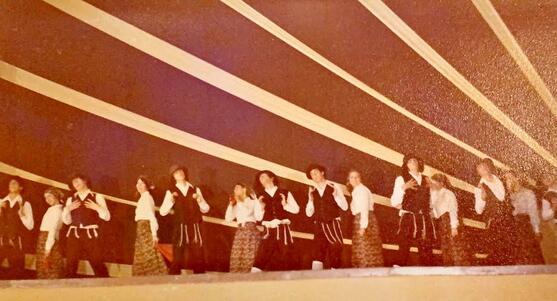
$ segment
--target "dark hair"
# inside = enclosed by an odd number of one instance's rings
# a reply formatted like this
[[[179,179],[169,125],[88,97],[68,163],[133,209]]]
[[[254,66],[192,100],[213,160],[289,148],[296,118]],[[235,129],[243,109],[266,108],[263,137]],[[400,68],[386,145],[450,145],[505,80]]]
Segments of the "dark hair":
[[[249,187],[247,187],[247,185],[243,183],[238,182],[238,183],[235,184],[234,187],[239,186],[245,189],[246,189],[246,197],[250,195],[251,192]],[[238,200],[236,199],[237,202],[241,202],[245,200],[244,199]],[[234,200],[236,196],[234,194],[233,196]]]
[[[22,190],[24,189],[25,183],[24,179],[18,176],[11,176],[8,181],[8,185],[11,181],[16,181]]]
[[[59,189],[55,187],[48,187],[44,192],[44,194],[50,194],[54,196],[59,202],[63,202],[64,193]]]
[[[75,189],[73,185],[73,180],[78,179],[80,179],[85,182],[86,186],[89,188],[91,188],[91,183],[90,178],[83,174],[74,174],[70,179],[70,181],[69,186],[71,191],[75,191]]]
[[[484,165],[489,169],[490,173],[494,174],[496,170],[493,160],[489,158],[483,158],[477,163],[476,167],[481,166],[479,165]]]
[[[452,185],[446,175],[441,173],[437,173],[432,176],[431,177],[432,180],[440,183],[447,189],[452,190]]]
[[[418,162],[418,170],[420,173],[424,171],[425,165],[423,159],[415,155],[411,154],[408,154],[404,156],[403,163],[401,167],[401,171],[402,175],[404,175],[409,174],[408,163],[411,159],[416,159]]]
[[[137,180],[142,182],[146,185],[147,189],[150,193],[155,189],[155,185],[153,183],[148,177],[144,175],[139,175],[141,176],[138,176]],[[140,192],[136,191],[137,195],[139,195],[139,193]]]
[[[326,168],[320,164],[312,163],[306,169],[306,177],[311,180],[311,171],[316,169],[320,171],[321,172],[323,172],[326,177]]]
[[[264,188],[260,181],[260,176],[264,174],[265,174],[273,180],[273,184],[278,187],[279,180],[277,176],[272,171],[268,170],[262,170],[257,173],[255,177],[254,184],[253,186],[255,191],[258,195],[264,192]]]

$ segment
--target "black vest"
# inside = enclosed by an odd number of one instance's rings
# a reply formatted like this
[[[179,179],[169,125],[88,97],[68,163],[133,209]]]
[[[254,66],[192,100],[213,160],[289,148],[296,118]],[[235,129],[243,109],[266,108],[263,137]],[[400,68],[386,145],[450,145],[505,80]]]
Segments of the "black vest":
[[[202,216],[199,205],[197,201],[193,196],[196,192],[197,188],[190,185],[185,196],[176,186],[172,186],[169,190],[173,195],[174,201],[174,219],[175,225],[185,224],[186,225],[191,225],[202,222]]]
[[[10,239],[17,238],[15,237],[21,236],[21,232],[23,231],[23,225],[19,216],[20,205],[17,201],[14,206],[10,207],[9,201],[7,201],[7,207],[1,209],[0,220],[0,237],[4,237]]]
[[[265,205],[265,210],[263,218],[263,221],[271,221],[275,219],[283,220],[288,218],[288,212],[283,208],[282,203],[282,194],[287,200],[289,191],[287,190],[278,188],[273,197],[265,191],[257,197],[263,197],[262,201]]]
[[[315,211],[314,216],[314,220],[318,222],[330,222],[336,218],[340,217],[340,209],[334,198],[334,188],[327,184],[324,191],[323,196],[320,196],[318,190],[314,189],[312,193]]]
[[[417,189],[407,189],[405,192],[402,204],[402,209],[408,211],[415,213],[419,213],[420,211],[424,214],[428,215],[430,211],[430,188],[428,184],[428,178],[422,174],[422,179],[421,184],[417,185]],[[402,175],[405,182],[412,180],[416,180],[408,173]]]
[[[96,196],[94,193],[90,192],[85,198],[84,200],[81,200],[78,194],[76,193],[72,196],[71,200],[72,202],[77,201],[81,202],[81,206],[71,212],[71,217],[72,221],[71,225],[79,227],[81,225],[85,226],[92,225],[98,225],[101,220],[98,215],[98,212],[85,207],[85,201],[91,201],[96,203]]]
[[[497,219],[512,218],[512,214],[514,210],[511,203],[506,196],[504,200],[500,201],[495,195],[488,185],[482,183],[481,186],[486,192],[486,203],[484,211],[484,215],[486,216],[488,220]]]

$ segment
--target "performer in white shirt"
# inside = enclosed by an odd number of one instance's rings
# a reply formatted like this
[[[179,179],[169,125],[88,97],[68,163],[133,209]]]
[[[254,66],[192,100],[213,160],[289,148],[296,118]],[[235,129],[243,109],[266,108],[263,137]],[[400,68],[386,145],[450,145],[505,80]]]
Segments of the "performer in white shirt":
[[[541,238],[540,229],[540,219],[536,195],[533,191],[525,187],[515,172],[511,171],[504,172],[505,185],[509,194],[509,198],[514,209],[513,214],[515,219],[516,235],[516,260],[515,264],[522,265],[529,265],[544,264],[544,261],[540,245]]]
[[[95,193],[90,190],[91,185],[88,177],[84,175],[79,174],[72,177],[71,181],[72,195],[67,200],[62,212],[62,219],[65,224],[69,226],[66,235],[66,241],[67,277],[71,278],[75,278],[77,274],[78,263],[80,259],[88,260],[94,272],[97,277],[108,277],[108,271],[106,266],[103,261],[104,250],[101,245],[102,234],[99,229],[101,222],[110,220],[110,213],[107,207],[105,199],[102,195]]]
[[[31,204],[23,198],[22,194],[24,189],[24,181],[19,177],[11,177],[9,181],[8,188],[9,192],[7,196],[0,200],[0,264],[7,258],[9,266],[7,273],[9,279],[17,279],[22,277],[24,270],[24,258],[25,254],[23,248],[24,244],[24,240],[27,236],[25,232],[31,231],[34,226],[33,214]]]
[[[491,265],[513,265],[516,260],[516,250],[515,243],[516,235],[512,204],[507,198],[506,192],[503,182],[494,174],[495,168],[492,159],[486,158],[480,161],[476,167],[477,173],[481,178],[477,188],[475,190],[475,209],[477,213],[484,216],[487,224],[487,228],[484,232],[486,245],[489,249],[488,254],[487,263]]]
[[[557,221],[555,218],[555,212],[557,209],[557,173],[551,173],[544,176],[543,183],[547,188],[542,197],[542,204],[541,215],[543,220],[540,225],[540,230],[542,234],[541,246],[546,265],[547,264],[557,264]]]
[[[289,216],[299,212],[299,207],[291,192],[285,189],[278,187],[279,183],[278,177],[272,172],[268,170],[264,170],[257,173],[255,177],[254,188],[257,198],[254,209],[254,215],[259,222],[260,220],[264,230],[255,261],[253,271],[276,271],[293,269],[297,260],[293,253],[293,245],[294,241],[291,234],[290,227],[291,222]]]
[[[308,196],[308,202],[306,206],[306,216],[313,218],[314,226],[314,240],[313,238],[314,250],[312,268],[317,269],[323,268],[325,269],[334,268],[336,269],[341,267],[341,258],[343,247],[343,237],[341,225],[341,212],[348,210],[348,204],[341,187],[326,180],[326,168],[318,164],[310,164],[306,170],[306,176],[314,182],[314,185],[309,187]]]
[[[203,223],[203,214],[208,212],[210,209],[209,205],[205,200],[200,189],[189,182],[188,175],[188,170],[185,166],[173,165],[170,169],[170,175],[172,178],[172,184],[166,192],[160,211],[161,216],[165,216],[173,210],[173,256],[171,266],[169,271],[171,275],[179,275],[182,269],[185,265],[185,254],[189,252],[189,257],[193,268],[193,272],[197,274],[205,272],[205,262],[204,247],[201,227]]]
[[[230,267],[229,271],[233,273],[246,273],[252,270],[260,240],[261,234],[256,225],[257,219],[255,213],[255,206],[257,202],[256,195],[248,196],[248,189],[246,185],[241,183],[237,183],[234,188],[234,192],[231,198],[225,214],[225,220],[229,222],[236,220],[238,225],[233,241],[230,258]],[[263,214],[261,213],[257,215],[262,218]]]
[[[424,266],[429,266],[433,264],[433,240],[434,236],[433,227],[433,223],[430,216],[430,195],[429,178],[422,174],[424,169],[424,161],[416,155],[409,154],[404,157],[400,175],[395,180],[391,202],[392,206],[398,209],[400,218],[397,232],[398,236],[399,252],[398,265],[403,266],[408,265],[410,248],[412,246],[418,247],[419,253],[419,265]]]
[[[351,170],[348,176],[348,186],[351,191],[352,200],[350,205],[351,211],[354,216],[352,242],[352,266],[357,268],[380,267],[384,265],[382,250],[382,244],[379,226],[377,219],[374,213],[374,203],[372,193],[363,183],[359,171]]]
[[[168,269],[161,254],[156,248],[158,241],[158,223],[155,214],[155,202],[150,192],[155,188],[151,181],[145,176],[139,176],[136,183],[136,188],[139,195],[135,211],[136,233],[132,271],[132,275],[137,276],[144,276],[167,275]]]
[[[58,279],[64,277],[64,264],[59,241],[59,233],[63,223],[62,222],[63,199],[64,195],[60,189],[52,187],[43,192],[45,201],[49,206],[42,219],[40,226],[40,232],[37,240],[36,255],[36,270],[38,279]]]
[[[458,205],[456,196],[452,190],[452,186],[446,175],[438,173],[432,176],[430,182],[432,216],[435,221],[436,236],[440,239],[444,266],[469,266],[471,263],[470,253],[465,240],[462,228],[459,231],[460,221],[458,213]]]

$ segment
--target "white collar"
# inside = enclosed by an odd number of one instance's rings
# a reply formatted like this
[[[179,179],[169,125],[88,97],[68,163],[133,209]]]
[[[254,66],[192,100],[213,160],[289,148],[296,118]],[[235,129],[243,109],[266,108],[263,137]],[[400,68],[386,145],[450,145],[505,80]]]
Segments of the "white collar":
[[[175,186],[179,188],[180,187],[186,188],[191,187],[192,187],[194,186],[190,183],[186,181],[185,183],[176,183]]]
[[[10,198],[9,194],[4,198],[3,197],[2,201],[7,201],[11,204],[14,204],[16,202],[22,201],[22,199],[21,194],[19,194],[13,199]]]
[[[278,187],[274,185],[274,186],[267,188],[265,188],[265,193],[266,191],[269,195],[274,196],[275,193],[278,189]]]

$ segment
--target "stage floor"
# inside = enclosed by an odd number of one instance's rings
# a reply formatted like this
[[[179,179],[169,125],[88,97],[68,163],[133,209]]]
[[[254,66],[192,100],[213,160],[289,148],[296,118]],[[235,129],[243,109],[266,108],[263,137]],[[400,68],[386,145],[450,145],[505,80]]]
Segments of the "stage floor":
[[[379,299],[384,300],[555,300],[557,285],[557,266],[513,266],[511,267],[433,267],[429,268],[413,267],[362,269],[349,269],[326,271],[301,271],[248,274],[213,274],[155,277],[118,278],[106,279],[79,279],[44,281],[40,280],[0,281],[0,300],[61,300],[72,299],[81,301],[92,300],[170,300],[181,298],[200,300],[337,300],[344,301],[348,298],[355,300]]]

